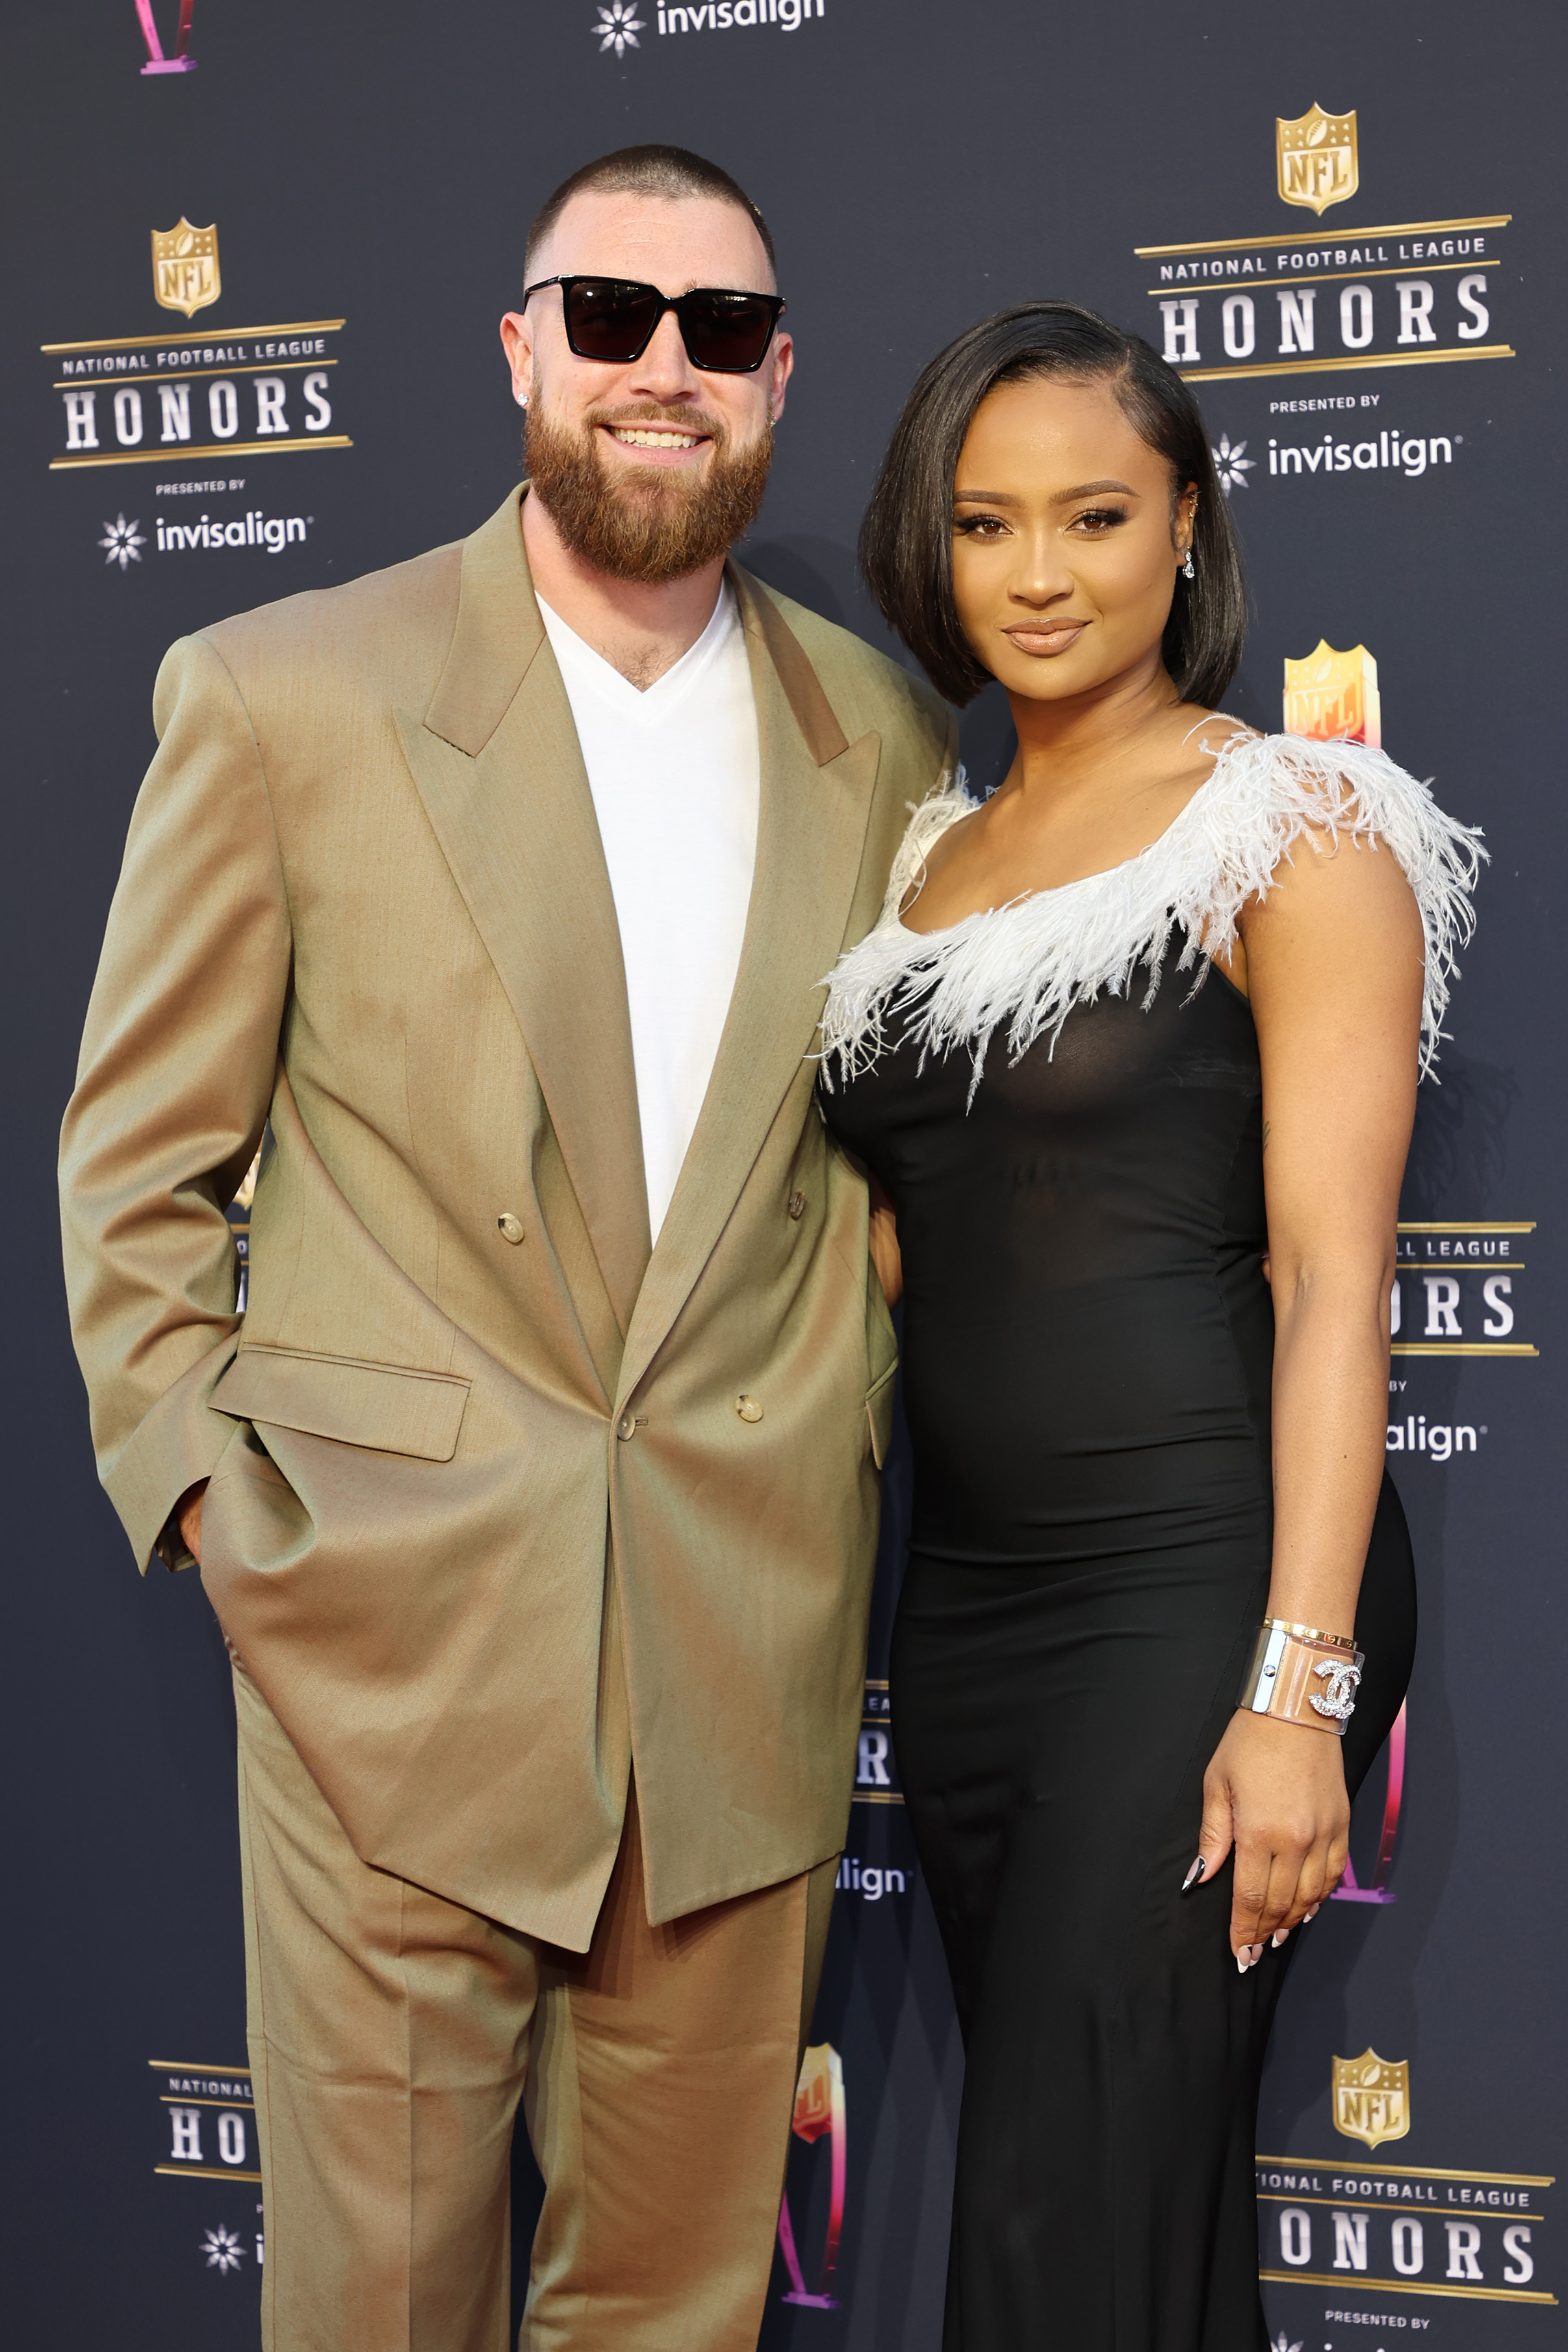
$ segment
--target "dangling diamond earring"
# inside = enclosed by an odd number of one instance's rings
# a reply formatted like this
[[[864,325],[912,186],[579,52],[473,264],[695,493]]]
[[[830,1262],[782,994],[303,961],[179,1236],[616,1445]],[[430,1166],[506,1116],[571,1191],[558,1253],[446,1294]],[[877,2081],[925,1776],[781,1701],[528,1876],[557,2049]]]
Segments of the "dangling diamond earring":
[[[1183,569],[1183,576],[1189,581],[1193,580],[1196,576],[1190,543],[1186,552]]]

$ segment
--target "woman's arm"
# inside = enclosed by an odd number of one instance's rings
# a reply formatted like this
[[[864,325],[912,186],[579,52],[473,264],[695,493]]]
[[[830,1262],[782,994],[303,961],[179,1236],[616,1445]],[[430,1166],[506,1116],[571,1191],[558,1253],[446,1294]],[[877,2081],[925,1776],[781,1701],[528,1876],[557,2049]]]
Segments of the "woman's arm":
[[[1387,846],[1318,835],[1298,843],[1268,894],[1245,912],[1232,974],[1250,996],[1262,1064],[1265,1187],[1275,1327],[1272,1430],[1275,1527],[1268,1614],[1345,1636],[1350,1633],[1385,1461],[1391,1291],[1398,1196],[1413,1120],[1423,982],[1423,929],[1412,890]],[[1243,1968],[1308,1914],[1339,1882],[1348,1853],[1349,1808],[1338,1737],[1266,1716],[1236,1714],[1206,1775],[1200,1853],[1211,1874],[1235,1840],[1231,1944]]]
[[[897,1238],[895,1214],[892,1198],[874,1175],[869,1177],[871,1203],[870,1223],[870,1251],[890,1308],[898,1302],[903,1287],[901,1255]]]

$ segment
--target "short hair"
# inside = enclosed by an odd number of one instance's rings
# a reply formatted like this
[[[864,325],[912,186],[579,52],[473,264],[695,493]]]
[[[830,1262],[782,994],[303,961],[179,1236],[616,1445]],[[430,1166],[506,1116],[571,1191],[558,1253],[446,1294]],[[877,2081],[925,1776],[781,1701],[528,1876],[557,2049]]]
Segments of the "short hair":
[[[773,238],[761,211],[734,179],[720,167],[684,147],[653,143],[623,148],[579,168],[549,196],[530,225],[526,247],[525,273],[529,275],[537,251],[549,236],[569,202],[580,193],[638,194],[672,200],[705,197],[730,203],[745,213],[761,238],[771,270],[778,272]]]
[[[1138,435],[1173,468],[1173,497],[1190,481],[1198,487],[1192,544],[1196,578],[1179,577],[1162,643],[1163,659],[1183,699],[1216,705],[1240,663],[1246,626],[1246,591],[1238,541],[1200,410],[1188,384],[1148,343],[1086,309],[1064,302],[1039,301],[1000,310],[956,339],[925,367],[904,404],[883,462],[860,534],[860,564],[877,604],[947,700],[962,708],[991,681],[960,627],[953,590],[952,538],[956,472],[964,440],[985,397],[1000,384],[1042,377],[1082,383],[1105,379]]]

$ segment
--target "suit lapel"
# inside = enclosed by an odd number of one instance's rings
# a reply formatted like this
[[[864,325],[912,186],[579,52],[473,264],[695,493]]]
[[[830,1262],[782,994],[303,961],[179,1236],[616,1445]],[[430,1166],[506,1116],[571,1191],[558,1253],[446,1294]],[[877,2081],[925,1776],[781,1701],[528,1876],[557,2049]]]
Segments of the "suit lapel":
[[[859,875],[880,754],[880,737],[873,732],[848,744],[805,652],[765,593],[732,565],[747,636],[759,732],[760,803],[756,869],[736,988],[699,1119],[639,1295],[622,1366],[620,1398],[639,1381],[682,1308],[724,1228],[782,1102],[813,1043],[823,1001],[821,982],[840,951]]]
[[[526,563],[516,494],[465,544],[457,622],[445,667],[424,714],[396,713],[403,746],[435,835],[519,1022],[622,1338],[627,1333],[649,1255],[649,1224],[623,964],[612,897],[591,793],[568,698],[544,630]]]

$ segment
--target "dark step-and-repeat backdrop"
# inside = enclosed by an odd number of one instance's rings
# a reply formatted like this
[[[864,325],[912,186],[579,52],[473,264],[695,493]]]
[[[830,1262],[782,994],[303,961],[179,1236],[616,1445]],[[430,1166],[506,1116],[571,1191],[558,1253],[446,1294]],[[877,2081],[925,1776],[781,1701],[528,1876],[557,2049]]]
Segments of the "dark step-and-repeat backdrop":
[[[1558,936],[1568,843],[1561,743],[1563,12],[1550,0],[1326,0],[1291,11],[1226,0],[1108,0],[1079,11],[992,0],[465,0],[16,1],[5,24],[5,772],[9,1311],[5,2081],[7,2340],[71,2352],[247,2352],[265,2242],[245,2051],[230,1702],[215,1621],[193,1577],[139,1579],[94,1476],[57,1266],[54,1141],[131,800],[152,745],[150,687],[167,641],[227,613],[392,562],[476,527],[518,473],[517,429],[495,324],[519,295],[526,221],[580,161],[646,138],[694,145],[736,173],[771,218],[800,358],[772,488],[747,560],[786,592],[882,643],[851,552],[873,467],[904,392],[941,342],[1000,304],[1048,294],[1084,300],[1148,336],[1197,385],[1251,568],[1257,623],[1231,708],[1255,724],[1381,743],[1486,833],[1491,856],[1437,1086],[1424,1089],[1402,1226],[1386,1445],[1418,1546],[1423,1639],[1407,1711],[1357,1808],[1352,1875],[1303,1937],[1281,2011],[1259,2121],[1259,2258],[1277,2352],[1431,2341],[1453,2352],[1533,2352],[1562,2341],[1563,1908],[1552,1827],[1563,1779],[1561,1171],[1567,1138]],[[855,1803],[794,2144],[763,2343],[794,2352],[930,2352],[937,2344],[961,2050],[895,1775],[884,1657],[908,1502],[904,1462],[893,1465]],[[994,782],[1009,753],[1006,710],[988,698],[965,719],[971,775]],[[517,2229],[536,2189],[518,2158]]]

